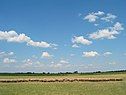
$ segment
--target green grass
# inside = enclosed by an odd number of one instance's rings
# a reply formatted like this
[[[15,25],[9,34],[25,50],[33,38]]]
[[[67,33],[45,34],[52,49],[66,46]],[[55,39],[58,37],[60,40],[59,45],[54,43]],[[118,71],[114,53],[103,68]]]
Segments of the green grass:
[[[70,83],[66,82],[62,83],[36,83],[38,82],[32,83],[0,83],[0,95],[126,95],[126,73],[122,73],[124,74],[112,74],[94,75],[80,75],[76,74],[67,76],[17,76],[0,76],[0,78],[20,78],[18,77],[23,78],[42,78],[50,78],[55,77],[53,78],[64,77],[85,77],[105,78],[111,77],[118,78],[123,78],[123,81],[109,82],[76,82]]]
[[[75,83],[8,83],[10,84],[4,83],[0,84],[0,95],[126,95],[126,82],[111,82],[95,83],[97,82],[93,83],[89,83],[91,82],[85,83],[77,82]]]

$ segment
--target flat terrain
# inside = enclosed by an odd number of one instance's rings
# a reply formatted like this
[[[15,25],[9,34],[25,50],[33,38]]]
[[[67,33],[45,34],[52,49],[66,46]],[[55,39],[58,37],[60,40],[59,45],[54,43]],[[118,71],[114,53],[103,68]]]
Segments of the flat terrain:
[[[112,73],[108,74],[98,74],[86,75],[72,74],[64,76],[0,76],[0,79],[17,79],[21,78],[22,79],[31,78],[29,79],[34,78],[42,79],[45,78],[121,78],[124,80],[122,81],[116,81],[98,82],[35,82],[11,83],[0,83],[0,95],[126,95],[126,73]]]

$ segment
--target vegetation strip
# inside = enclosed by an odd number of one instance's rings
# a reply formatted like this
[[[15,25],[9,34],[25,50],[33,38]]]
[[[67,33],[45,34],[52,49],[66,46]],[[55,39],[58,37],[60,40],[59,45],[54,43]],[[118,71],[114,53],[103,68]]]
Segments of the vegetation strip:
[[[0,79],[0,82],[5,83],[9,83],[22,82],[99,82],[104,81],[102,82],[107,81],[121,81],[124,79],[118,78],[76,78],[72,79],[68,78],[64,78],[60,79]]]

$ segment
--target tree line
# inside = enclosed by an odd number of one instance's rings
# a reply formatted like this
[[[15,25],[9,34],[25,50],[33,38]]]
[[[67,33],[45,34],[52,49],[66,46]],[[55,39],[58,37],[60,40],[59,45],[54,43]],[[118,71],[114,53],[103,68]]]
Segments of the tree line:
[[[56,73],[48,72],[37,73],[33,72],[22,72],[8,73],[0,73],[0,76],[8,76],[6,75],[11,76],[11,75],[14,76],[65,76],[71,74],[78,74],[83,75],[96,74],[102,74],[115,73],[126,73],[126,70],[118,70],[116,71],[109,71],[101,72],[103,71],[89,72],[80,72],[76,71],[72,72],[60,72]]]

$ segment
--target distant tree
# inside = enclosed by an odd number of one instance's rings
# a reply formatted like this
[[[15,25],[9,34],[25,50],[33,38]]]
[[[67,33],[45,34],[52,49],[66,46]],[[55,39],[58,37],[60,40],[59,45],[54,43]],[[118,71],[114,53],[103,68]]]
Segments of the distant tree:
[[[46,74],[44,71],[42,74]]]
[[[49,75],[50,73],[51,72],[46,73]]]
[[[96,73],[101,73],[101,71],[97,71]]]
[[[27,72],[27,74],[32,74],[32,72]]]
[[[72,73],[77,74],[78,74],[78,71],[75,71]]]

